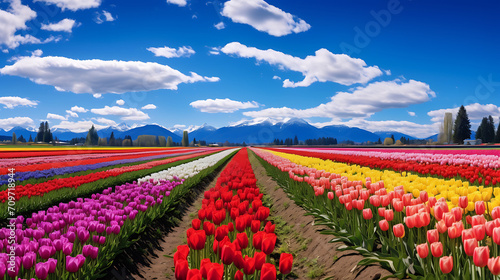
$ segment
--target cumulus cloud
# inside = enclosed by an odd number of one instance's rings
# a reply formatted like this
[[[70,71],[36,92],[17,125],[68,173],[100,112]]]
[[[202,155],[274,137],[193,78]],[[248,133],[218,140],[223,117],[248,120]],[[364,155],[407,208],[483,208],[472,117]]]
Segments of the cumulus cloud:
[[[214,55],[219,55],[220,53],[221,48],[219,47],[210,47],[209,54]]]
[[[120,100],[116,100],[116,104],[121,106],[122,105],[126,104],[124,103],[126,102],[122,99],[118,99]]]
[[[172,4],[179,5],[177,6],[183,7],[187,5],[187,1],[185,0],[167,0],[167,3]]]
[[[411,111],[408,111],[408,115],[413,117],[416,116],[416,113]]]
[[[289,70],[302,73],[304,76],[304,80],[300,82],[293,82],[288,79],[283,81],[283,87],[306,87],[315,82],[325,82],[329,81],[345,85],[351,85],[357,83],[366,83],[374,78],[383,74],[378,66],[369,66],[361,59],[353,58],[345,54],[334,54],[325,49],[319,49],[313,56],[308,56],[304,59],[270,49],[266,50],[262,50],[252,47],[248,47],[238,42],[232,42],[223,47],[221,51],[229,55],[246,58],[254,58],[258,61],[265,61],[271,65],[275,65],[284,70]]]
[[[35,0],[35,2],[39,2],[37,1],[43,2],[47,4],[51,4],[55,5],[63,10],[63,11],[68,10],[74,11],[87,9],[100,7],[99,6],[101,5],[101,0]]]
[[[71,33],[73,28],[77,26],[76,21],[72,19],[64,19],[57,23],[47,24],[42,24],[41,27],[42,30],[53,31],[62,32],[66,32]]]
[[[148,104],[144,106],[140,109],[145,110],[150,110],[158,108],[155,106],[157,105],[152,104]]]
[[[494,119],[498,119],[500,116],[500,107],[496,105],[492,104],[485,104],[473,103],[465,106],[469,119],[474,120],[480,120],[484,117],[491,115]],[[457,113],[458,113],[459,107],[454,108],[444,109],[435,110],[428,112],[428,114],[433,122],[442,122],[444,118],[445,112],[449,112],[453,114],[453,118],[455,118]]]
[[[224,29],[225,27],[225,26],[224,22],[220,22],[216,24],[214,24],[214,27],[219,30]]]
[[[82,113],[88,112],[88,110],[82,107],[77,106],[73,106],[72,108],[71,106],[71,111],[75,112]]]
[[[3,129],[7,131],[17,126],[23,127],[25,128],[34,126],[34,122],[31,118],[27,117],[10,117],[12,118],[0,119],[0,129]]]
[[[94,20],[97,24],[101,24],[104,22],[111,22],[116,20],[116,17],[112,17],[114,16],[109,12],[104,10],[101,11],[103,12],[96,12],[96,16],[95,16]]]
[[[26,22],[36,18],[37,14],[35,11],[31,10],[29,6],[21,4],[21,0],[10,0],[9,7],[7,10],[0,10],[0,47],[5,46],[8,48],[13,49],[17,47],[21,44],[36,43],[40,43],[40,40],[36,38],[31,35],[22,35],[16,34],[18,30],[23,30],[27,29]]]
[[[94,122],[90,121],[81,121],[73,122],[64,120],[59,124],[51,126],[54,128],[63,129],[64,129],[72,131],[77,133],[86,132],[90,129],[92,125],[98,130],[103,129],[108,127],[110,125],[103,125],[95,124]]]
[[[225,2],[224,7],[221,13],[224,16],[230,18],[233,22],[238,23],[247,24],[259,31],[268,33],[273,36],[279,37],[293,33],[299,33],[309,30],[311,26],[303,20],[274,6],[273,6],[262,0],[232,0]]]
[[[270,118],[279,117],[283,118],[288,117],[308,118],[317,117],[344,118],[353,118],[368,117],[377,112],[391,108],[404,108],[410,105],[423,103],[429,101],[435,94],[428,85],[422,82],[411,80],[407,82],[403,82],[399,80],[389,81],[375,82],[363,87],[354,88],[351,92],[339,92],[331,98],[331,101],[313,108],[303,109],[295,109],[286,107],[276,108],[270,108],[258,111],[243,112],[244,115],[255,118],[270,117]]]
[[[102,124],[109,126],[115,126],[118,124],[114,121],[109,119],[103,118],[93,118],[93,119]]]
[[[275,76],[274,75],[272,79],[277,80],[281,80],[281,77],[280,77],[276,75]]]
[[[56,114],[48,113],[46,117],[48,119],[64,120],[67,120],[67,118],[63,116]]]
[[[147,50],[155,54],[155,56],[160,57],[170,58],[181,57],[189,57],[194,54],[195,54],[195,51],[189,46],[185,47],[187,46],[180,47],[177,49],[164,46],[164,47],[157,48],[153,47],[147,48]]]
[[[190,103],[191,106],[203,112],[210,113],[231,113],[241,109],[258,108],[259,106],[258,102],[252,101],[245,102],[235,101],[227,98],[225,99],[214,99],[198,100]]]
[[[35,107],[38,105],[38,101],[33,101],[26,98],[23,98],[15,96],[7,96],[3,97],[0,97],[0,104],[4,105],[4,108],[12,109],[15,107],[20,106],[24,106]]]
[[[189,76],[168,66],[150,62],[130,61],[111,61],[95,59],[91,60],[79,60],[62,57],[47,56],[49,57],[22,57],[13,64],[0,69],[1,74],[28,78],[35,83],[54,86],[57,91],[70,91],[76,93],[87,93],[94,94],[94,97],[99,98],[100,94],[109,93],[121,94],[126,92],[149,91],[161,89],[176,90],[178,85],[182,83],[191,83],[207,81],[212,82],[220,81],[218,77],[203,77],[191,71]]]
[[[120,116],[122,120],[145,120],[150,118],[149,115],[135,108],[124,108],[116,106],[108,107],[110,106],[105,106],[104,108],[96,109],[91,109],[91,112],[95,114],[102,115],[109,115]]]

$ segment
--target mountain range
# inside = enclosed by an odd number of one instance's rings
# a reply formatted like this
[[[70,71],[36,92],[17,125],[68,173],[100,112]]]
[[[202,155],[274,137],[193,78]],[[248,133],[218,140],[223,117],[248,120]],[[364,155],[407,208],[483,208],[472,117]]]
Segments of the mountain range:
[[[204,140],[208,143],[222,143],[226,141],[233,143],[262,144],[273,142],[274,139],[280,139],[293,138],[297,136],[299,140],[313,139],[321,137],[334,137],[340,142],[350,140],[359,143],[369,141],[376,142],[379,138],[383,141],[387,137],[393,135],[396,140],[404,137],[413,140],[418,138],[409,135],[394,131],[384,131],[372,132],[355,127],[350,127],[342,125],[334,125],[318,128],[299,118],[293,118],[285,122],[272,123],[269,119],[260,122],[248,121],[225,127],[216,128],[207,124],[197,127],[192,127],[188,128],[189,134],[189,139]],[[171,130],[156,124],[147,125],[131,128],[124,124],[99,130],[97,134],[101,137],[109,137],[113,131],[115,138],[123,138],[129,134],[134,140],[140,135],[146,135],[171,136],[174,142],[180,142],[182,137],[183,130],[179,129]],[[0,140],[7,139],[15,133],[18,138],[21,134],[25,139],[29,139],[30,135],[34,138],[36,135],[36,131],[27,129],[20,127],[15,127],[8,131],[0,129]],[[60,129],[56,128],[52,130],[54,136],[61,140],[68,140],[79,137],[86,137],[87,132],[76,133],[66,129]],[[437,140],[437,134],[424,139],[429,139]]]

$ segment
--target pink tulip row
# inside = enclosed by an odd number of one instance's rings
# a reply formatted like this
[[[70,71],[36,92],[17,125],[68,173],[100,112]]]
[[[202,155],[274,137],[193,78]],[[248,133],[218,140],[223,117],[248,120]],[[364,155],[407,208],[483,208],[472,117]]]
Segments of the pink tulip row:
[[[379,149],[380,150],[371,149],[367,150],[363,149],[322,149],[294,148],[299,150],[335,154],[353,156],[362,156],[373,157],[388,160],[396,160],[409,161],[421,163],[437,163],[443,165],[466,165],[497,169],[500,168],[500,155],[496,154],[477,154],[443,153],[436,153],[420,152],[417,150],[412,150],[412,152],[402,151],[400,150],[396,151],[384,149],[385,150]]]

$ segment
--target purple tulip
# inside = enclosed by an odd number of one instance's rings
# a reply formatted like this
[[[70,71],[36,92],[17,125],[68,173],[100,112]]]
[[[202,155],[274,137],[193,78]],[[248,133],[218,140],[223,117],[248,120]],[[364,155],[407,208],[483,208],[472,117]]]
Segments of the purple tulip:
[[[27,252],[23,257],[22,261],[23,267],[23,268],[28,269],[32,268],[35,262],[36,258],[36,254],[33,252]]]
[[[66,270],[69,272],[74,273],[78,271],[79,267],[79,262],[77,258],[76,257],[66,256]]]
[[[25,252],[25,245],[21,244],[20,244],[16,246],[15,247],[15,255],[21,257],[23,257]]]
[[[10,270],[12,269],[7,269],[7,273],[9,277],[14,278],[18,275],[20,267],[20,265],[22,264],[18,263],[18,259],[19,259],[17,256],[14,267],[14,271]]]
[[[6,267],[5,265],[1,260],[0,263],[0,278],[4,279],[3,278],[4,276],[6,271]]]
[[[86,242],[89,239],[90,235],[89,231],[83,228],[79,228],[78,232],[77,230],[78,238],[82,244]]]
[[[53,248],[55,252],[55,248],[54,248],[50,246],[41,246],[38,251],[39,254],[41,258],[46,259],[50,258],[53,254],[52,255],[52,250]]]
[[[47,262],[49,265],[49,271],[47,272],[51,273],[54,273],[56,269],[57,264],[57,260],[52,258],[50,258]]]
[[[66,239],[67,237],[70,242],[74,242],[76,238],[76,236],[74,232],[67,232],[66,235]]]
[[[33,237],[38,240],[42,238],[43,238],[44,234],[45,236],[45,231],[42,229],[37,229],[39,230],[34,230],[33,233]]]
[[[105,231],[106,227],[104,224],[99,223],[96,227],[96,232],[100,234]]]
[[[106,239],[106,237],[104,236],[100,236],[99,239],[99,244],[103,245],[105,243]]]
[[[73,247],[73,243],[69,242],[68,242],[64,244],[62,250],[65,255],[70,255],[72,253]]]
[[[53,241],[53,244],[56,250],[57,251],[61,251],[63,247],[63,241],[61,239],[57,239]]]
[[[49,265],[46,263],[40,262],[36,264],[35,269],[35,274],[38,278],[43,280],[47,278],[49,271]]]

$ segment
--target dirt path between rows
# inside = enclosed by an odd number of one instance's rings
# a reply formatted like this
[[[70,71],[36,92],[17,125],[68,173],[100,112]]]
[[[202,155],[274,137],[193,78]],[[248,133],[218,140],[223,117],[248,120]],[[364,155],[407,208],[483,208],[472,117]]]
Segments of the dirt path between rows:
[[[378,279],[390,275],[390,272],[376,265],[370,266],[356,267],[356,265],[363,257],[354,251],[347,251],[341,252],[336,249],[344,243],[329,243],[333,236],[320,234],[319,230],[325,227],[318,226],[314,226],[314,220],[312,216],[305,216],[306,211],[288,198],[286,194],[270,176],[268,176],[266,170],[260,163],[253,153],[248,153],[259,187],[263,189],[263,192],[270,196],[273,205],[270,216],[277,217],[290,227],[290,234],[284,237],[279,237],[283,243],[282,247],[295,254],[294,265],[292,270],[298,279],[340,279],[344,280],[357,279]]]

